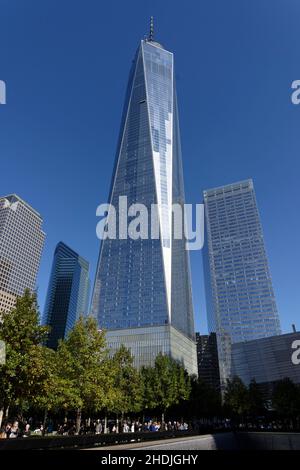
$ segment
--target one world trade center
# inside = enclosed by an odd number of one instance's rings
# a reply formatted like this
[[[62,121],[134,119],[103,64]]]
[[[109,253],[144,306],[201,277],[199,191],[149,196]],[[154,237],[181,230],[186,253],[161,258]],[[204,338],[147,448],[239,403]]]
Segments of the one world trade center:
[[[184,206],[184,191],[177,103],[174,72],[174,55],[153,39],[153,22],[151,21],[150,35],[140,43],[133,62],[128,83],[109,197],[109,201],[118,214],[125,209],[120,207],[120,196],[126,196],[128,207],[134,204],[143,204],[151,214],[151,205],[156,205],[159,230],[159,237],[140,238],[120,237],[118,229],[116,239],[102,239],[93,293],[91,312],[98,322],[99,328],[107,330],[107,343],[113,352],[122,344],[130,349],[137,367],[153,364],[158,353],[162,352],[181,362],[189,373],[197,375],[197,366],[189,257],[185,239],[174,238],[174,232],[172,205]]]

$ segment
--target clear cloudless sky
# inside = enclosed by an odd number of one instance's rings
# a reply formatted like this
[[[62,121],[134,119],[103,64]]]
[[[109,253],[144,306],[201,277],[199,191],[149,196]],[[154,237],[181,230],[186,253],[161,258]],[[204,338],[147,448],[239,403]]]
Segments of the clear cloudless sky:
[[[299,277],[300,255],[299,187],[300,177],[300,107],[291,103],[291,82],[300,78],[300,5],[298,0],[195,0],[181,1],[109,0],[0,0],[0,79],[7,83],[7,106],[0,106],[0,194],[17,193],[42,214],[47,236],[38,279],[40,306],[43,310],[55,244],[62,240],[91,262],[91,277],[93,282],[99,247],[95,232],[97,220],[95,213],[97,205],[107,200],[128,73],[137,46],[148,30],[150,14],[155,17],[155,36],[168,49],[174,52],[178,93],[186,195],[186,201],[190,203],[202,202],[202,190],[252,177],[254,181],[278,307],[284,331],[291,331],[291,322],[300,328],[300,283]],[[194,306],[197,330],[207,331],[201,252],[191,252]]]

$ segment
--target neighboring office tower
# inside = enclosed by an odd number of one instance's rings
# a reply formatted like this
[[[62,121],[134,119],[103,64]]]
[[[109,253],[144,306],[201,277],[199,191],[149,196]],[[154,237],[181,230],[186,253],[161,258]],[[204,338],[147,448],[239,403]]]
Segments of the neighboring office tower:
[[[247,387],[254,378],[265,398],[270,399],[278,381],[288,378],[296,384],[300,384],[300,366],[299,361],[300,355],[297,351],[300,344],[300,332],[295,332],[244,342],[232,344],[232,374],[240,377]]]
[[[15,304],[16,296],[22,296],[26,287],[32,291],[36,288],[36,279],[45,238],[45,234],[42,230],[42,219],[39,213],[35,211],[32,207],[16,195],[14,194],[0,198],[0,312],[7,312],[13,308]]]
[[[252,180],[244,181],[204,191],[204,195],[206,230],[206,239],[204,251],[204,267],[209,331],[217,333],[219,359],[221,380],[223,385],[230,374],[231,343],[246,341],[277,335],[281,333],[280,325],[265,248],[262,230]]]
[[[220,377],[219,370],[218,353],[217,344],[216,333],[211,333],[208,335],[201,335],[200,333],[196,333],[197,354],[198,368],[198,377],[204,381],[208,385],[213,389],[219,392],[220,390]]]
[[[119,238],[117,229],[117,240],[107,239],[102,242],[97,269],[92,302],[92,313],[97,319],[100,328],[107,329],[108,343],[113,351],[123,343],[131,349],[137,367],[153,363],[157,354],[161,351],[181,361],[189,372],[197,374],[196,349],[194,338],[194,323],[190,276],[189,255],[185,248],[185,240],[174,240],[172,236],[172,203],[184,204],[184,192],[177,105],[175,85],[173,54],[154,41],[152,32],[149,39],[141,41],[130,73],[109,200],[119,214],[119,196],[128,196],[128,208],[134,203],[144,203],[150,215],[151,204],[158,204],[160,236],[156,239],[140,239],[136,240]]]
[[[47,295],[44,314],[44,324],[48,325],[51,329],[47,342],[47,346],[56,349],[59,339],[63,339],[81,315],[86,315],[88,311],[89,283],[89,263],[61,241],[56,246]]]

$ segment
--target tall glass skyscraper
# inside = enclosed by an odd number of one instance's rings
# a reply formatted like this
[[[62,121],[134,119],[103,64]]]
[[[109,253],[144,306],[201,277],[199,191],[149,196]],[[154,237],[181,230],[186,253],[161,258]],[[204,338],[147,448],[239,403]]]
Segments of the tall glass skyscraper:
[[[204,269],[206,288],[207,309],[209,330],[217,334],[221,378],[223,382],[230,374],[231,343],[235,343],[281,334],[279,318],[276,305],[264,242],[263,234],[252,179],[244,181],[204,191],[205,216],[206,224],[206,240],[204,250]]]
[[[59,242],[55,250],[52,268],[47,295],[43,320],[44,324],[50,326],[50,333],[48,337],[47,346],[56,349],[59,339],[63,339],[67,334],[81,315],[87,315],[88,311],[89,289],[89,263],[80,256],[74,251],[62,242]]]
[[[185,250],[185,240],[174,239],[172,225],[172,203],[184,205],[184,192],[177,105],[174,74],[174,55],[153,40],[152,32],[149,39],[141,41],[130,72],[109,200],[119,214],[122,210],[119,206],[119,196],[127,196],[128,206],[135,203],[143,203],[151,213],[151,204],[158,205],[159,235],[157,239],[132,239],[105,239],[101,246],[92,301],[92,313],[98,320],[99,327],[107,329],[108,342],[112,350],[123,344],[131,349],[136,366],[153,363],[157,354],[161,351],[183,362],[189,373],[197,373],[196,349],[194,339],[194,324],[188,251]]]
[[[45,238],[45,234],[42,229],[42,225],[43,221],[41,215],[26,202],[16,195],[12,194],[4,197],[0,197],[0,311],[6,312],[10,310],[14,307],[17,296],[22,296],[26,287],[32,291],[36,288],[36,279]]]

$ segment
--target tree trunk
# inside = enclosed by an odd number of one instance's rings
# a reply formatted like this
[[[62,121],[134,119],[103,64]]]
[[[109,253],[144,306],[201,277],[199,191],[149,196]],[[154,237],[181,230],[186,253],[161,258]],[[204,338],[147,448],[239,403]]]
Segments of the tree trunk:
[[[1,427],[4,413],[4,408],[3,406],[0,410],[0,429]]]
[[[164,429],[165,415],[164,411],[163,413],[162,411],[161,425],[161,429],[159,430],[163,431]]]
[[[45,435],[46,429],[46,423],[48,415],[48,411],[46,408],[44,412],[43,427],[43,433],[41,434]]]
[[[81,420],[82,412],[80,408],[77,409],[76,418],[76,434],[79,434],[81,424]]]
[[[119,420],[117,415],[116,422],[116,433],[119,433]]]
[[[104,434],[107,434],[108,430],[107,429],[107,415],[105,415],[104,426]]]
[[[121,432],[123,432],[124,426],[124,412],[122,412],[121,415]]]

